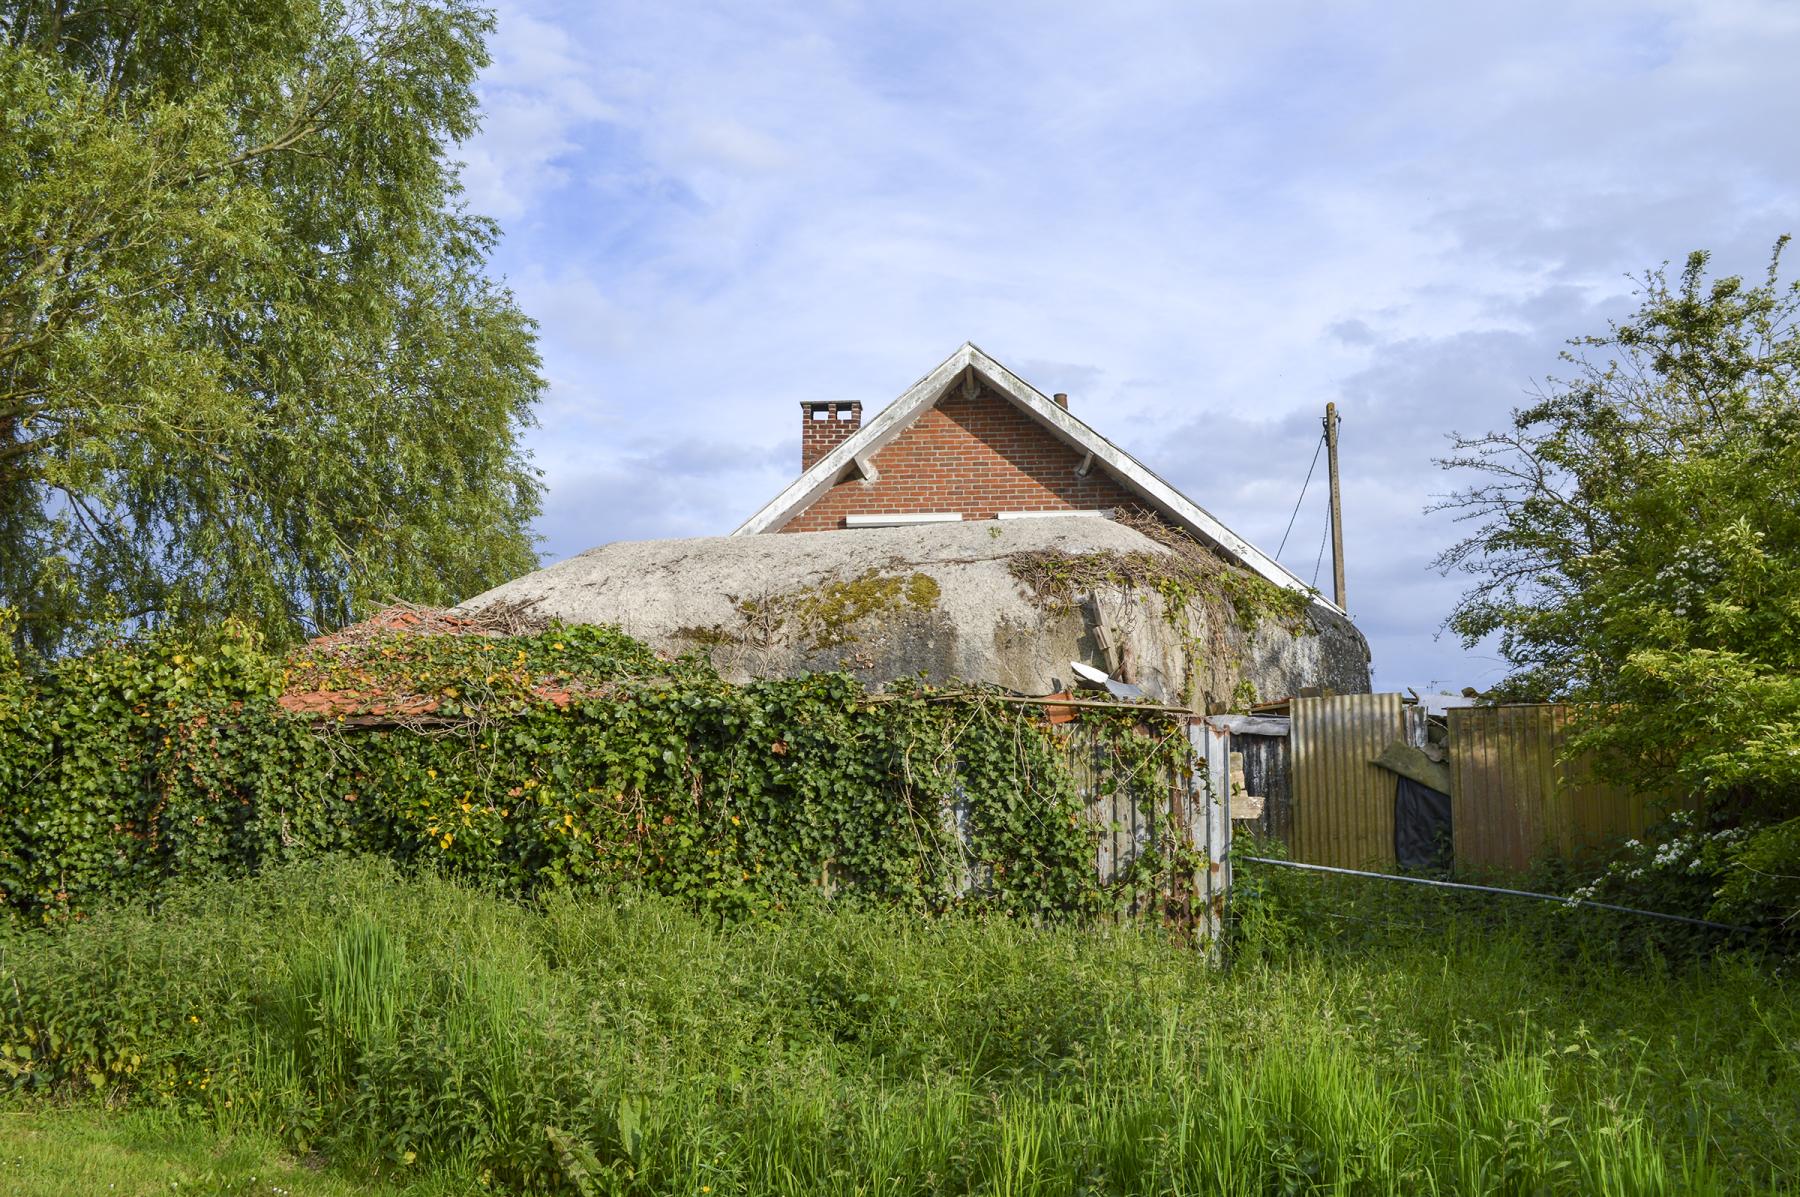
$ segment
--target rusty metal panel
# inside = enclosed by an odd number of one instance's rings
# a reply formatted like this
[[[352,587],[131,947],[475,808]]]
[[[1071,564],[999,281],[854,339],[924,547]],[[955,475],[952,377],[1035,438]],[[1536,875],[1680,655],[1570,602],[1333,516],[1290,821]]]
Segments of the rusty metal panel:
[[[1289,735],[1231,734],[1230,751],[1242,753],[1245,792],[1264,798],[1262,814],[1254,820],[1237,819],[1235,827],[1292,845],[1293,839],[1293,807],[1289,765]]]
[[[1406,735],[1400,694],[1357,694],[1292,700],[1289,771],[1292,796],[1292,856],[1303,862],[1355,868],[1391,868],[1395,866],[1393,815],[1395,776],[1370,763],[1386,746]]]
[[[1496,707],[1456,708],[1449,713],[1453,840],[1458,868],[1521,870],[1542,856],[1575,858],[1622,838],[1641,834],[1658,815],[1656,797],[1594,780],[1589,759],[1561,760],[1574,712],[1560,704],[1517,704]]]

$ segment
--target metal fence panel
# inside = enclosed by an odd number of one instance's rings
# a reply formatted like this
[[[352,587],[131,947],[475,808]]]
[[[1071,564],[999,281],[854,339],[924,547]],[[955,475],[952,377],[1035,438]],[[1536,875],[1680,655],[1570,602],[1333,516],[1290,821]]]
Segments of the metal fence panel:
[[[1350,868],[1395,866],[1393,812],[1395,788],[1394,775],[1370,763],[1386,746],[1406,735],[1401,695],[1389,693],[1297,698],[1291,703],[1290,760],[1293,835],[1290,844],[1294,860]]]
[[[1454,853],[1458,868],[1522,870],[1543,855],[1578,858],[1623,837],[1639,835],[1659,816],[1657,797],[1592,779],[1590,759],[1560,762],[1574,712],[1560,704],[1517,704],[1504,706],[1453,709],[1449,715]]]

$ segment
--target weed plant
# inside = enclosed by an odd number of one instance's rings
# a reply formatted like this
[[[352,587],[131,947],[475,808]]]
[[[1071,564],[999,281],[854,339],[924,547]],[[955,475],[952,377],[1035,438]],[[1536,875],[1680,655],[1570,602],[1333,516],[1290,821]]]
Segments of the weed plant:
[[[240,884],[184,890],[155,914],[121,907],[55,928],[0,931],[0,1054],[23,1103],[79,1100],[156,1108],[190,1123],[267,1135],[367,1172],[449,1178],[508,1192],[765,1194],[1092,1193],[1723,1193],[1791,1188],[1800,1158],[1800,1006],[1782,968],[1732,949],[1679,960],[1650,946],[1620,952],[1548,910],[1517,917],[1389,897],[1377,906],[1291,891],[1296,881],[1239,870],[1245,922],[1227,970],[1147,927],[1036,927],[1003,917],[816,908],[726,925],[663,897],[548,896],[531,907],[365,859],[292,866]]]

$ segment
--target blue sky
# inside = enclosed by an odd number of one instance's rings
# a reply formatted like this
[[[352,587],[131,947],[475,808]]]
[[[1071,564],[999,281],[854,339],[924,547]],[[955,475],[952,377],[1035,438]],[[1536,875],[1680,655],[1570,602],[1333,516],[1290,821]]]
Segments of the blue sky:
[[[1277,547],[1311,457],[1325,401],[1340,405],[1350,608],[1373,645],[1377,688],[1488,685],[1503,672],[1491,652],[1437,634],[1463,583],[1428,568],[1459,526],[1424,509],[1456,481],[1431,464],[1450,432],[1496,428],[1557,365],[1561,343],[1631,309],[1632,274],[1704,247],[1723,271],[1759,272],[1777,235],[1798,230],[1800,3],[1374,3],[698,4],[664,3],[503,3],[482,92],[486,127],[460,151],[471,205],[504,225],[496,266],[540,325],[550,388],[531,444],[550,490],[539,526],[546,561],[612,540],[726,533],[797,472],[799,400],[860,399],[872,413],[967,338],[1046,391],[1069,391],[1075,411],[1266,550]],[[1316,481],[1281,559],[1310,578],[1323,532],[1323,490]]]

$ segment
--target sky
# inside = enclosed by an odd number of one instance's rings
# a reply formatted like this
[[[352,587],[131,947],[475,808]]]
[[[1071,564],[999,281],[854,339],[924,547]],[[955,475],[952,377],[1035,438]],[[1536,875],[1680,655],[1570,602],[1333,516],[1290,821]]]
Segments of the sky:
[[[1705,248],[1719,273],[1761,273],[1777,236],[1799,229],[1800,3],[1735,0],[1457,4],[1426,2],[1086,3],[566,3],[502,0],[482,83],[483,131],[458,149],[471,208],[502,223],[494,267],[539,324],[548,388],[530,444],[548,489],[538,530],[546,563],[612,540],[726,534],[798,473],[800,400],[861,400],[870,416],[968,339],[1045,392],[1069,392],[1073,411],[1267,552],[1282,543],[1330,402],[1339,404],[1348,608],[1372,645],[1376,690],[1486,687],[1506,672],[1491,645],[1465,647],[1442,627],[1467,579],[1439,575],[1432,559],[1468,529],[1431,505],[1462,482],[1436,465],[1452,434],[1498,429],[1557,369],[1564,344],[1634,310],[1635,276]],[[1280,556],[1289,569],[1330,589],[1321,466]]]

